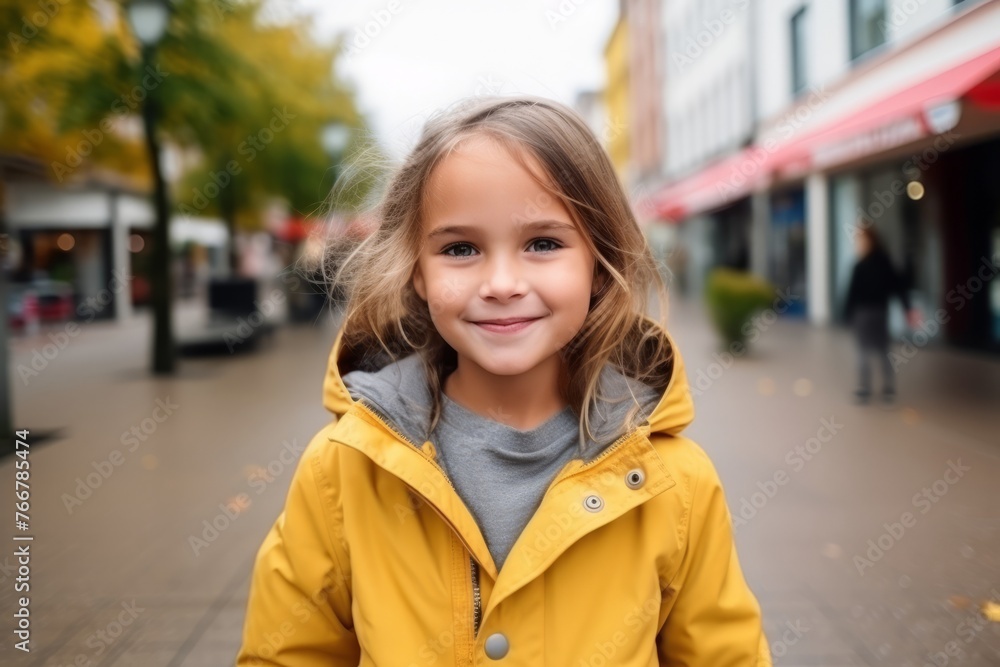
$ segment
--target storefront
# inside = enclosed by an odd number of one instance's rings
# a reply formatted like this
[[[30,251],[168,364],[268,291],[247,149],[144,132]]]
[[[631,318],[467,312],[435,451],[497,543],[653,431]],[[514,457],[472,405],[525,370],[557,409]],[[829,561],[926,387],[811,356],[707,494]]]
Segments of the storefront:
[[[906,174],[904,162],[894,161],[858,170],[833,174],[830,178],[831,204],[832,296],[834,320],[846,324],[843,314],[851,274],[856,261],[855,240],[861,229],[869,228],[879,236],[894,266],[908,287],[907,293],[913,305],[926,314],[940,301],[941,261],[941,232],[937,213],[940,203],[940,192],[935,188],[928,189],[926,179],[918,181]],[[890,331],[896,337],[906,331],[905,317],[900,300],[890,303]]]
[[[806,206],[804,189],[800,186],[781,190],[771,193],[769,197],[770,225],[767,231],[767,278],[777,286],[796,296],[785,313],[788,316],[805,316],[807,307],[806,238]]]
[[[9,226],[16,260],[12,268],[12,280],[29,290],[39,282],[68,288],[72,297],[71,311],[74,317],[86,319],[128,319],[134,307],[148,303],[150,294],[149,263],[152,246],[153,209],[145,194],[96,185],[59,187],[44,181],[19,182],[17,188],[9,188],[4,212]],[[225,225],[219,220],[174,216],[170,222],[170,242],[174,257],[174,273],[179,283],[174,295],[197,292],[196,283],[205,284],[209,275],[224,273],[229,240]]]

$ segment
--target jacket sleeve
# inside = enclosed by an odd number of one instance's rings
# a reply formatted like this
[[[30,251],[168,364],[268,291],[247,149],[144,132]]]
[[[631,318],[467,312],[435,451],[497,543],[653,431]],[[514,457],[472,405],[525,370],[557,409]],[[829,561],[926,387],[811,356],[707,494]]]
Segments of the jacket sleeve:
[[[758,602],[746,583],[737,559],[730,515],[718,475],[708,456],[702,453],[705,463],[694,487],[686,553],[663,598],[665,621],[657,637],[657,646],[660,665],[672,667],[772,667],[767,639],[762,629],[762,615]]]
[[[320,464],[322,448],[330,446],[324,429],[308,445],[296,467],[284,507],[258,550],[253,570],[241,645],[236,660],[237,667],[264,665],[272,667],[344,667],[360,664],[360,649],[353,627],[349,578],[343,567],[348,551],[333,537],[340,518],[335,494]]]

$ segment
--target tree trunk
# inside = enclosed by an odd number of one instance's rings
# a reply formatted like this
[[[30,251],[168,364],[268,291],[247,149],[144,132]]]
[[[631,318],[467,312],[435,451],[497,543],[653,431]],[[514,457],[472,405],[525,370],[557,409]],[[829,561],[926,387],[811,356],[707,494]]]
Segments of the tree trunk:
[[[236,277],[239,261],[236,248],[236,241],[237,190],[238,186],[236,175],[231,175],[231,179],[227,187],[221,190],[219,201],[220,214],[224,221],[229,235],[228,254],[228,265],[230,277]]]

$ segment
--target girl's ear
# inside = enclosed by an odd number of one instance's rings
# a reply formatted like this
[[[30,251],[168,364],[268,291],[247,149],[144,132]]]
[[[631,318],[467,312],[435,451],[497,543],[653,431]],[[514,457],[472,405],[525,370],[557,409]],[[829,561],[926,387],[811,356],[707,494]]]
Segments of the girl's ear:
[[[414,288],[418,295],[422,300],[427,301],[424,279],[421,272],[419,264],[416,263],[412,277],[412,283]]]

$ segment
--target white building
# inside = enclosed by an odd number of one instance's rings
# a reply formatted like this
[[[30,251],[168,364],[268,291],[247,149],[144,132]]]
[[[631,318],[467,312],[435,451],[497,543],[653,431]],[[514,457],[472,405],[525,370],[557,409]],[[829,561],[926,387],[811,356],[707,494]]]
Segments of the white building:
[[[695,192],[689,186],[719,160],[738,151],[753,138],[754,124],[751,55],[753,51],[753,11],[747,0],[664,0],[662,7],[665,42],[662,49],[664,80],[662,89],[664,116],[664,172],[668,182],[685,184],[683,193],[666,189],[661,216],[673,222],[685,220],[678,233],[678,251],[673,255],[684,259],[674,267],[684,291],[700,294],[708,267],[723,265],[745,268],[748,227],[745,201],[731,207],[713,191]],[[683,201],[688,193],[703,200],[696,204]]]
[[[752,137],[754,127],[750,59],[752,40],[752,13],[746,0],[727,0],[708,2],[701,0],[667,0],[663,5],[665,27],[664,100],[666,131],[666,174],[674,178],[695,172],[714,159],[736,150]]]

